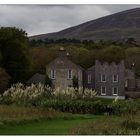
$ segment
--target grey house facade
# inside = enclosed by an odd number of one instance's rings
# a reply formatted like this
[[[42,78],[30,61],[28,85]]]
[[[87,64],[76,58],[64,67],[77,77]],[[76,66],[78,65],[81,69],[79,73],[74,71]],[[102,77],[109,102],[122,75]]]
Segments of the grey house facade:
[[[47,65],[46,68],[46,73],[51,79],[53,84],[53,88],[57,88],[58,87],[62,89],[65,89],[67,87],[72,87],[73,85],[73,77],[76,76],[74,77],[78,78],[78,83],[79,87],[83,87],[83,71],[84,69],[80,66],[72,62],[69,58],[69,54],[62,48],[60,48],[59,52],[59,56],[54,60]]]
[[[94,65],[86,70],[85,70],[80,66],[74,63],[70,60],[70,56],[64,48],[60,48],[58,57],[57,57],[52,61],[48,64],[46,66],[46,74],[51,78],[52,82],[52,87],[55,88],[60,87],[58,88],[64,89],[68,87],[73,87],[73,76],[77,77],[79,87],[82,87],[96,90],[98,96],[111,97],[121,96],[125,97],[125,92],[134,91],[138,89],[140,90],[140,79],[135,79],[135,74],[133,69],[126,69],[125,66],[123,59],[120,63],[113,63],[115,62],[109,63],[105,62],[101,63],[100,61],[96,60]],[[36,83],[38,82],[45,83],[45,75],[36,74],[26,83]]]
[[[85,81],[85,87],[95,89],[97,91],[97,95],[102,96],[124,96],[125,90],[125,70],[124,61],[122,61],[118,64],[114,63],[114,62],[110,64],[106,62],[102,63],[97,60],[95,61],[95,65],[90,68],[86,70]]]

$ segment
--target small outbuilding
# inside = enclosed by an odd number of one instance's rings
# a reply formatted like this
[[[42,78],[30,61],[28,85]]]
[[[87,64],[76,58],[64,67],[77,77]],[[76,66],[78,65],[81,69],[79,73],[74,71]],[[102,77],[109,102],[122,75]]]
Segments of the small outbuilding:
[[[31,77],[26,83],[29,84],[37,84],[42,83],[40,84],[45,84],[45,75],[37,73]]]

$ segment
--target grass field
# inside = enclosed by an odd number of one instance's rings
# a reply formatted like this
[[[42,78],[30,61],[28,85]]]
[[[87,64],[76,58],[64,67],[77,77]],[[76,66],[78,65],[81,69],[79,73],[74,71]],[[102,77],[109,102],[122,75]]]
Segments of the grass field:
[[[99,115],[83,114],[79,114],[65,113],[58,111],[54,110],[51,108],[48,109],[39,107],[25,107],[13,105],[10,106],[6,105],[0,105],[0,135],[105,135],[120,134],[127,135],[125,134],[139,135],[140,133],[140,114],[139,110],[132,118],[132,116],[128,114],[117,116]],[[113,99],[102,99],[102,101],[106,104],[111,103]],[[136,102],[140,103],[140,100],[136,100]]]
[[[71,118],[61,119],[62,118],[54,119],[48,119],[46,120],[44,119],[36,121],[29,121],[22,123],[23,122],[17,123],[9,123],[4,125],[0,125],[0,135],[68,135],[70,130],[73,128],[78,126],[79,125],[84,125],[84,124],[92,122],[100,118],[102,116],[85,115],[75,115]]]

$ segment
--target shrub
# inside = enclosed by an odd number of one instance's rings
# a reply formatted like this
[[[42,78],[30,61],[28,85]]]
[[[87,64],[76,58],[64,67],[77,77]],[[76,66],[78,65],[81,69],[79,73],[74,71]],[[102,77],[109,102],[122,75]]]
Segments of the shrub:
[[[29,106],[27,105],[39,106],[43,106],[43,104],[45,105],[48,101],[49,100],[58,100],[63,101],[68,100],[68,101],[80,99],[83,100],[87,99],[88,101],[89,97],[92,101],[97,93],[95,91],[86,89],[84,93],[83,92],[83,88],[73,89],[75,88],[68,88],[64,90],[59,88],[55,89],[57,90],[51,90],[53,89],[49,87],[44,85],[39,84],[37,85],[32,84],[31,86],[24,86],[23,84],[19,83],[14,85],[6,91],[4,92],[0,99],[1,103],[7,104],[11,104],[12,103],[24,105]]]
[[[48,75],[46,75],[45,80],[45,85],[51,87],[52,87],[52,82],[51,77],[50,79]]]
[[[111,109],[113,111],[111,113],[115,115],[124,115],[129,116],[127,115],[131,116],[135,114],[136,114],[139,109],[139,105],[135,102],[131,100],[127,100],[123,101],[120,101],[114,102],[108,105]]]
[[[73,81],[73,86],[74,88],[78,88],[79,87],[78,82],[78,78],[75,76],[73,76],[72,83]]]

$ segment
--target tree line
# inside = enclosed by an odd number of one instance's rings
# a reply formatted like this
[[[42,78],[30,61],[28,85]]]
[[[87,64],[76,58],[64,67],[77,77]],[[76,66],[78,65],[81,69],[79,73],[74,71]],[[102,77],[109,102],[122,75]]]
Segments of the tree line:
[[[33,40],[29,41],[26,31],[14,27],[2,27],[0,30],[0,93],[9,85],[19,82],[25,83],[33,74],[37,72],[45,74],[45,65],[54,59],[58,55],[58,51],[61,46],[65,47],[69,51],[70,55],[70,59],[81,66],[86,69],[93,65],[96,59],[101,61],[114,62],[118,63],[123,59],[125,60],[125,64],[127,68],[132,68],[132,64],[135,63],[136,75],[138,77],[140,77],[140,62],[139,64],[140,56],[140,49],[139,45],[134,38],[130,38],[126,40],[121,42],[117,41],[116,42],[112,41],[101,41],[96,42],[89,40],[85,40],[81,41],[76,39],[60,39],[55,41],[53,40],[44,40],[47,42],[39,44],[39,40],[35,42]]]

